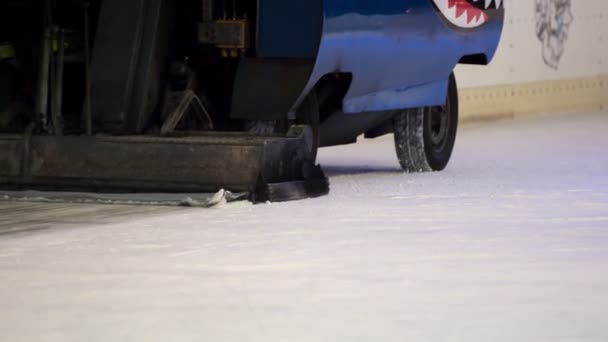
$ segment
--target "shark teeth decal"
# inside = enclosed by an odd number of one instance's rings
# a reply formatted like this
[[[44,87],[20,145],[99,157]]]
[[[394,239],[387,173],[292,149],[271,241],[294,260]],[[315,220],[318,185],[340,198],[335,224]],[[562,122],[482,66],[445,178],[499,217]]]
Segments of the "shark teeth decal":
[[[467,28],[469,29],[479,27],[486,23],[491,18],[487,11],[501,9],[504,7],[503,0],[432,0],[444,17],[452,24],[461,28]]]

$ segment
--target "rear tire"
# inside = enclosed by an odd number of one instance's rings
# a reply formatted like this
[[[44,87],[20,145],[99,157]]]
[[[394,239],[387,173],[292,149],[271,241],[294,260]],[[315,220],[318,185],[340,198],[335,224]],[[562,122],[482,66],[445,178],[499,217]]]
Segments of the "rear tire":
[[[457,133],[459,113],[458,106],[458,95],[457,84],[453,73],[449,79],[448,95],[444,106],[437,106],[406,110],[399,113],[394,117],[393,122],[396,152],[400,163],[403,169],[408,172],[427,172],[444,170],[449,163],[455,143]]]

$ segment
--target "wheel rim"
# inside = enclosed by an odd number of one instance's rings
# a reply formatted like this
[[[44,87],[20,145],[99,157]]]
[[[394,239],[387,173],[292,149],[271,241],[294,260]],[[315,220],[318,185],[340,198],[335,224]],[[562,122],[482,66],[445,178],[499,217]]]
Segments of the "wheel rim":
[[[451,121],[449,113],[449,103],[443,106],[436,106],[428,109],[429,120],[427,121],[429,126],[428,130],[433,151],[438,152],[442,151],[448,143]]]

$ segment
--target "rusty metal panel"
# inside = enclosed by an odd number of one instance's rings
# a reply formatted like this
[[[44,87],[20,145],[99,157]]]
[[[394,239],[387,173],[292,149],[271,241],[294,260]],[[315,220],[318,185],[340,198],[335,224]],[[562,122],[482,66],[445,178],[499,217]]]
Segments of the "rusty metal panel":
[[[162,140],[151,138],[134,139],[66,137],[62,138],[34,137],[31,144],[32,149],[29,160],[30,170],[29,176],[33,179],[55,179],[59,182],[102,184],[113,183],[120,187],[128,184],[136,188],[147,188],[148,184],[163,188],[167,185],[183,188],[195,187],[199,190],[209,185],[216,191],[218,186],[229,185],[239,190],[256,183],[258,159],[260,155],[260,146],[242,146],[207,144],[198,142],[194,139],[180,141],[180,139]]]
[[[0,147],[4,152],[0,157],[0,188],[27,188],[40,190],[126,192],[215,192],[222,189],[238,192],[255,192],[266,184],[305,180],[306,166],[310,161],[303,149],[306,145],[305,127],[295,127],[285,136],[258,136],[233,133],[192,133],[188,136],[178,136],[166,138],[135,136],[125,137],[33,136],[26,141],[20,136],[0,136]],[[23,146],[30,146],[25,154]]]
[[[204,22],[199,25],[199,41],[203,44],[210,44],[218,46],[219,48],[234,49],[246,49],[249,47],[248,34],[249,26],[248,21],[243,19],[244,20],[220,20],[209,22]]]
[[[21,161],[23,157],[23,138],[19,136],[8,136],[0,140],[0,157],[0,177],[18,177],[21,172]]]

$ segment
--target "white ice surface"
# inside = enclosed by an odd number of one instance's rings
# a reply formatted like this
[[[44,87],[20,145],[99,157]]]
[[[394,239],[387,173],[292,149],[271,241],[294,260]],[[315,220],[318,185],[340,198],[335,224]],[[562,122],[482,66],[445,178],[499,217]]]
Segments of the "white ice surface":
[[[0,341],[426,341],[534,342],[547,341],[608,341],[608,113],[551,116],[532,119],[463,126],[453,161],[446,172],[431,174],[400,174],[389,138],[321,151],[321,161],[331,176],[332,192],[328,197],[298,202],[253,206],[247,203],[230,204],[218,209],[197,209],[83,205],[0,203],[0,231],[35,229],[30,231],[0,235]]]

